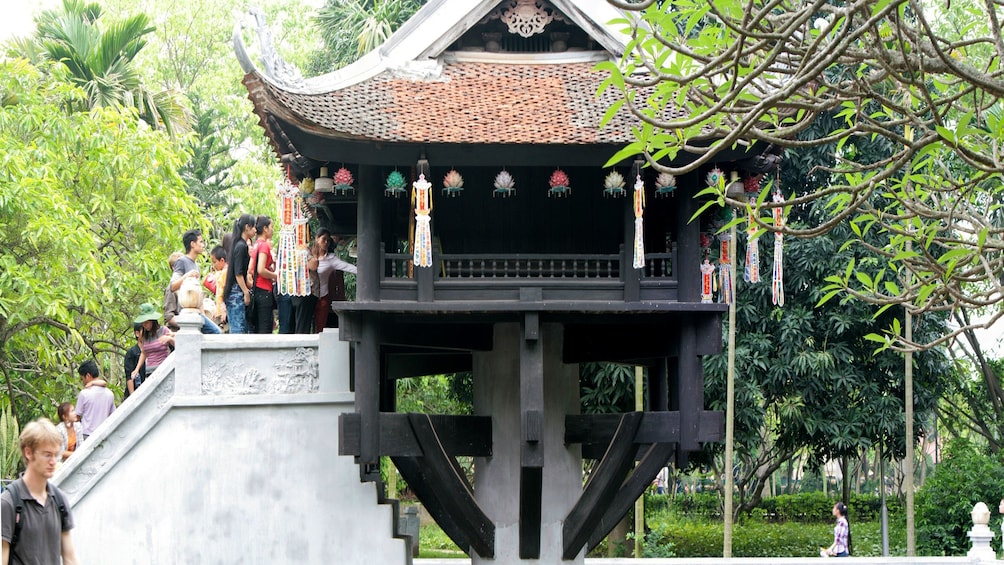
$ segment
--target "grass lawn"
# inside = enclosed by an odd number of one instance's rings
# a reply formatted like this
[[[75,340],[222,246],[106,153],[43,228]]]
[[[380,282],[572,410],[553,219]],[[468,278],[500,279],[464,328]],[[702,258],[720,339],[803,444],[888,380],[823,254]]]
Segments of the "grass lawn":
[[[810,524],[793,522],[773,523],[750,519],[733,527],[733,556],[738,557],[818,557],[819,548],[829,546],[832,541],[832,524]],[[644,553],[645,557],[720,557],[722,552],[723,526],[721,522],[690,518],[673,518],[667,513],[650,518]],[[430,522],[420,528],[420,558],[462,558],[467,557],[435,523]],[[851,523],[853,556],[880,556],[882,552],[880,525],[878,521]],[[905,556],[905,525],[902,518],[890,518],[890,555]],[[605,542],[592,555],[605,555]]]

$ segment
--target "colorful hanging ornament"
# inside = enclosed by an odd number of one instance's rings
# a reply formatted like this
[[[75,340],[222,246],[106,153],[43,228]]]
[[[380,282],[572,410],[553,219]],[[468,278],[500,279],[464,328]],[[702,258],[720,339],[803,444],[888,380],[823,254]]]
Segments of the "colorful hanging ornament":
[[[413,183],[413,201],[416,217],[414,241],[414,252],[413,259],[415,267],[432,267],[432,261],[431,208],[432,210],[431,192],[432,184],[426,180],[424,174],[421,174],[418,180]]]
[[[406,193],[406,181],[402,173],[395,170],[389,174],[385,182],[385,196],[398,198]]]
[[[701,303],[712,303],[713,301],[715,267],[710,262],[709,256],[707,253],[703,262],[700,267],[702,277],[701,288]]]
[[[670,196],[675,191],[676,185],[676,181],[675,176],[666,172],[658,174],[655,184],[656,188],[655,193],[656,197],[662,198]]]
[[[551,175],[549,181],[550,189],[549,187],[548,196],[560,197],[570,195],[570,181],[568,175],[560,169],[556,169]]]
[[[355,191],[352,185],[354,181],[353,176],[349,170],[342,166],[335,174],[333,178],[333,186],[335,194],[341,194],[345,195]]]
[[[729,247],[730,247],[731,237],[730,233],[723,233],[718,236],[720,243],[719,272],[720,272],[719,281],[721,290],[720,297],[720,302],[730,304],[734,298],[735,289],[732,274],[732,259]]]
[[[748,204],[746,208],[747,210],[747,239],[746,258],[744,270],[744,281],[751,283],[756,283],[760,281],[759,260],[759,237],[754,207]]]
[[[780,230],[784,227],[784,215],[782,206],[778,206],[772,210],[775,230],[774,251],[772,286],[772,303],[780,307],[784,306],[783,271],[783,235]],[[774,204],[782,204],[784,200],[779,191],[775,191],[773,198]]]
[[[452,169],[445,175],[443,185],[444,185],[443,192],[445,195],[452,196],[458,196],[463,190],[464,182],[463,177],[454,169]]]
[[[305,296],[311,293],[310,282],[306,266],[307,256],[307,219],[303,209],[303,200],[299,193],[301,189],[286,181],[282,181],[277,185],[278,205],[279,235],[275,256],[277,280],[277,293],[292,296]]]
[[[719,187],[724,186],[725,176],[722,170],[717,167],[715,167],[709,171],[706,176],[706,182],[709,187]]]
[[[644,183],[640,174],[636,178],[636,182],[634,186],[633,204],[633,208],[635,219],[635,226],[633,268],[640,269],[645,266],[644,235],[643,217],[645,202],[645,198]]]
[[[750,197],[755,194],[759,193],[760,189],[761,181],[764,176],[763,174],[749,175],[743,180],[744,186],[744,190],[748,197]],[[753,198],[749,199],[753,201]]]
[[[493,197],[496,196],[508,197],[514,195],[515,191],[515,181],[511,174],[504,170],[503,170],[495,176],[494,185],[495,189],[493,192]]]
[[[305,195],[309,195],[313,193],[315,188],[314,180],[309,177],[303,179],[300,183],[299,188],[300,192]]]
[[[625,186],[625,181],[622,175],[615,170],[607,175],[604,181],[604,188],[603,193],[605,197],[611,197],[618,198],[626,195]]]

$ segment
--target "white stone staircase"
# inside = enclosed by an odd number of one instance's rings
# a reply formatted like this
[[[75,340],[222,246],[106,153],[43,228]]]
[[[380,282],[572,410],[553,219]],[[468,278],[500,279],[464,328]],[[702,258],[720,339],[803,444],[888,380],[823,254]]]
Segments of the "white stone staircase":
[[[395,537],[396,516],[392,504],[378,504],[377,484],[360,482],[358,468],[351,457],[338,456],[338,414],[354,411],[354,395],[349,390],[349,348],[332,329],[318,335],[240,335],[204,336],[192,327],[183,327],[177,337],[176,351],[139,390],[114,412],[58,471],[53,481],[67,494],[76,524],[72,536],[82,564],[222,564],[289,563],[387,564],[412,562],[406,541]]]

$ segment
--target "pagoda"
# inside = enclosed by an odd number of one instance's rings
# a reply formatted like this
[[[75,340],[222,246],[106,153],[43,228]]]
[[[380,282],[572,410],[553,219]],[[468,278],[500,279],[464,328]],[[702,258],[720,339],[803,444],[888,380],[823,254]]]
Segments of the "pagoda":
[[[341,339],[351,342],[356,411],[339,421],[340,454],[356,458],[363,481],[379,481],[379,457],[388,455],[436,522],[477,563],[578,562],[621,520],[667,462],[684,465],[689,454],[723,437],[723,413],[705,410],[702,356],[722,351],[721,318],[727,305],[701,300],[702,233],[711,232],[708,218],[691,220],[700,203],[692,197],[705,186],[705,169],[656,186],[657,174],[633,159],[604,168],[607,160],[632,139],[633,116],[621,111],[599,127],[615,96],[612,89],[596,96],[605,75],[593,69],[599,62],[619,59],[627,38],[609,23],[625,16],[603,0],[431,0],[380,47],[336,73],[305,79],[270,51],[267,31],[260,30],[262,69],[252,62],[236,29],[235,46],[255,113],[291,181],[311,179],[326,190],[309,196],[322,225],[356,239],[358,272],[356,300],[337,304]],[[615,362],[648,367],[647,410],[624,414],[580,414],[578,363]],[[473,374],[474,416],[397,413],[396,380],[468,371]],[[729,171],[749,154],[724,152],[713,166]],[[473,481],[460,469],[459,456],[474,457]],[[582,458],[598,460],[584,485]],[[334,176],[344,169],[355,184],[340,184]]]

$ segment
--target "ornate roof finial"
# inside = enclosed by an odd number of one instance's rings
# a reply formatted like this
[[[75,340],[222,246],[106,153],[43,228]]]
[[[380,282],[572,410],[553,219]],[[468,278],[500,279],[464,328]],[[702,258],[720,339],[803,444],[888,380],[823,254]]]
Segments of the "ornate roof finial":
[[[267,25],[265,14],[260,8],[254,7],[249,9],[249,14],[254,17],[260,46],[260,53],[265,72],[273,81],[287,87],[301,87],[304,83],[304,78],[298,69],[279,55],[274,46],[271,32]]]

